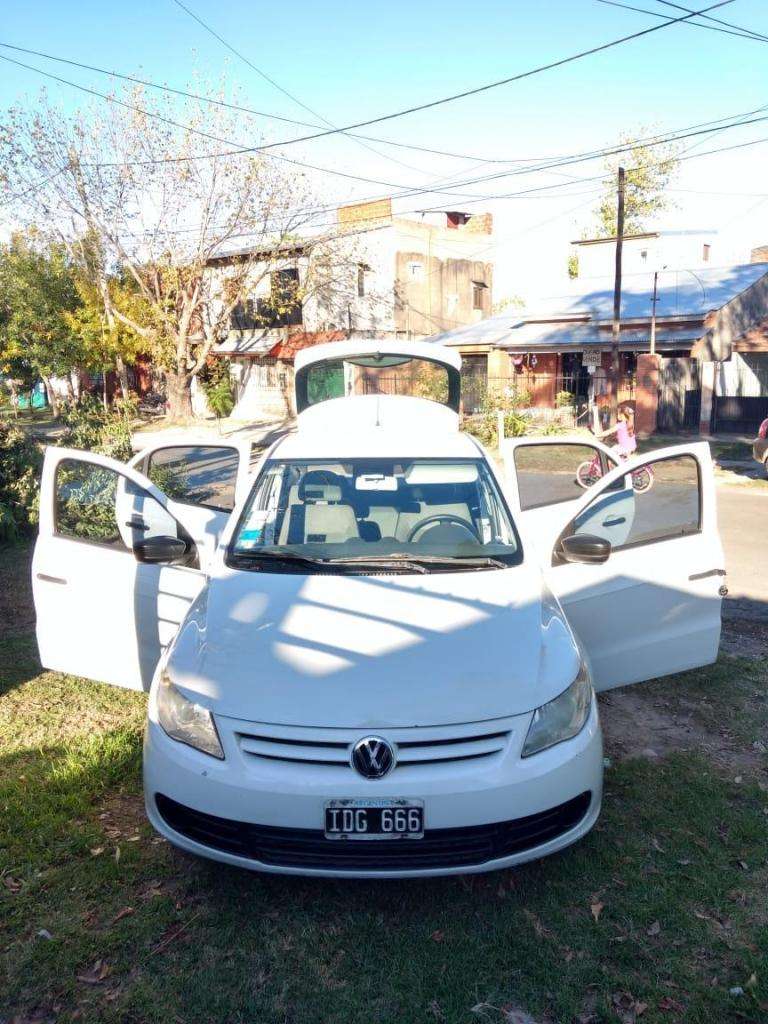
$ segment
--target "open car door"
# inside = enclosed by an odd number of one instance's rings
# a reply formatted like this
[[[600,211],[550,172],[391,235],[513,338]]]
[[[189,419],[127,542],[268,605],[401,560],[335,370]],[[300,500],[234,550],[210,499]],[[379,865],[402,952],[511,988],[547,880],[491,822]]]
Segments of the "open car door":
[[[549,562],[544,573],[590,661],[595,689],[603,690],[713,663],[717,656],[720,635],[722,591],[725,577],[724,558],[717,527],[715,490],[710,453],[707,442],[670,447],[623,463],[590,488],[572,514],[563,517],[558,531],[550,535]],[[633,485],[633,475],[642,469],[651,473],[652,486],[639,492]]]
[[[237,501],[246,493],[250,475],[251,443],[237,440],[206,441],[182,440],[158,442],[135,455],[128,464],[149,478],[166,496],[168,511],[182,521],[198,547],[203,564],[209,562]]]
[[[33,559],[33,588],[41,662],[44,667],[132,689],[148,689],[160,654],[171,643],[190,605],[205,583],[197,547],[182,516],[173,514],[168,499],[150,480],[129,466],[101,455],[64,448],[46,449],[40,495],[40,526]],[[165,561],[151,561],[161,555]]]
[[[524,531],[537,547],[544,562],[548,560],[552,531],[559,532],[564,518],[580,504],[587,488],[618,464],[617,456],[610,448],[595,438],[580,435],[550,437],[524,437],[504,440],[501,445],[506,495]]]

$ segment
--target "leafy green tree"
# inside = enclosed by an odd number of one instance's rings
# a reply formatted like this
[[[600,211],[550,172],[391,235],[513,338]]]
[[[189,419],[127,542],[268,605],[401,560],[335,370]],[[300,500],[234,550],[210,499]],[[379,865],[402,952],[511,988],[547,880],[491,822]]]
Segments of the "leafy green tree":
[[[676,172],[679,164],[679,148],[673,143],[662,145],[637,145],[626,151],[608,158],[605,165],[609,174],[600,203],[595,213],[597,224],[596,233],[598,237],[613,237],[617,232],[616,174],[619,166],[624,166],[626,170],[625,189],[625,234],[635,234],[646,230],[648,221],[671,206],[671,202],[665,190]],[[621,146],[630,144],[635,136],[623,136],[618,140]]]
[[[82,350],[79,340],[72,332],[66,320],[66,313],[74,313],[80,303],[73,270],[66,248],[60,244],[45,244],[35,231],[15,233],[8,244],[0,247],[0,306],[4,311],[2,329],[3,362],[17,372],[24,367],[43,380],[54,414],[59,415],[59,402],[51,383],[53,377],[70,378],[71,371],[82,361]]]

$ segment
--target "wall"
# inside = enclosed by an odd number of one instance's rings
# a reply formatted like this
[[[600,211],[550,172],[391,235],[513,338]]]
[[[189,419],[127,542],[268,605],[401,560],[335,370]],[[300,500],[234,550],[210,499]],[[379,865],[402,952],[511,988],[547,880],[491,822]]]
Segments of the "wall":
[[[715,375],[715,392],[717,396],[762,397],[768,396],[768,352],[760,353],[742,353],[734,352],[731,359],[718,364]]]
[[[698,232],[662,233],[658,237],[625,239],[622,252],[622,267],[624,275],[659,270],[665,266],[673,269],[681,267],[693,268],[717,264],[716,232]],[[601,277],[613,274],[615,266],[615,241],[608,240],[597,244],[574,246],[579,262],[579,278]],[[708,262],[703,259],[703,247],[705,243],[710,245],[710,256]]]

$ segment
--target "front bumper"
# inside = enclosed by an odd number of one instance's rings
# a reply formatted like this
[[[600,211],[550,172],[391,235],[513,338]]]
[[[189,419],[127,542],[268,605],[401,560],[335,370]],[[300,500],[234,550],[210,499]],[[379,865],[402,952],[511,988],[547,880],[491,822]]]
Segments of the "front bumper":
[[[586,835],[599,815],[602,792],[602,744],[595,700],[588,721],[578,737],[523,760],[519,755],[531,715],[502,720],[507,739],[502,750],[488,757],[398,767],[383,779],[368,782],[344,764],[284,763],[261,759],[243,751],[236,738],[244,724],[217,719],[227,759],[220,762],[168,738],[150,716],[145,737],[144,780],[147,813],[154,827],[171,842],[191,853],[251,869],[279,873],[343,877],[400,877],[442,875],[487,871],[513,866],[560,850]],[[340,841],[323,839],[324,804],[330,799],[421,799],[425,807],[425,835],[423,840]],[[367,734],[360,729],[353,738]]]

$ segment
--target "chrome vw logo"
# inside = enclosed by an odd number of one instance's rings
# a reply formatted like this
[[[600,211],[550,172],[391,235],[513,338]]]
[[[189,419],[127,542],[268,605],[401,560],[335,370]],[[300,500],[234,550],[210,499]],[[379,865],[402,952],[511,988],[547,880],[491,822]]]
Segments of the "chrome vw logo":
[[[381,737],[375,736],[368,736],[358,741],[352,749],[351,760],[352,765],[360,775],[371,780],[381,778],[391,771],[395,764],[394,750],[389,742]]]

